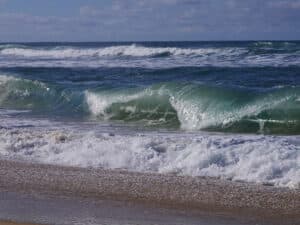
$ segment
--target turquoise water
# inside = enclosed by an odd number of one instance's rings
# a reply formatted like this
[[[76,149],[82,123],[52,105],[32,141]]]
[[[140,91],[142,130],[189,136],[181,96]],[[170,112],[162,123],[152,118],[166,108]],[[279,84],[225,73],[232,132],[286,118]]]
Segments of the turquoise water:
[[[148,42],[144,43],[42,43],[20,44],[4,43],[0,45],[0,107],[4,110],[26,110],[26,116],[57,117],[61,119],[75,119],[79,121],[93,121],[129,124],[132,126],[181,130],[196,130],[247,133],[282,134],[300,134],[300,42]]]

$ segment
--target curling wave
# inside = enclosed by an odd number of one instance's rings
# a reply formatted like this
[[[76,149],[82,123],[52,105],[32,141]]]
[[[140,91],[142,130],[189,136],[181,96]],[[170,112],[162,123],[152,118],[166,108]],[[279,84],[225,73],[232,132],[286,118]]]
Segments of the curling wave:
[[[46,84],[40,81],[34,81],[6,76],[0,76],[0,106],[15,109],[27,109],[43,113],[59,113],[67,115],[71,112],[75,116],[85,117],[89,114],[95,119],[100,120],[138,123],[145,126],[157,126],[188,130],[199,130],[259,133],[300,134],[300,87],[273,89],[267,92],[252,93],[247,90],[233,89],[217,87],[201,84],[166,83],[158,84],[145,88],[133,88],[123,89],[109,88],[74,90],[56,85]]]
[[[49,84],[39,81],[19,78],[7,75],[0,75],[0,107],[9,109],[26,110],[31,110],[43,113],[50,113],[61,112],[65,113],[69,111],[77,111],[80,106],[80,102],[82,102],[82,98],[80,93],[71,91],[58,86]]]
[[[201,85],[182,85],[169,83],[155,86],[135,93],[121,92],[108,93],[98,92],[86,92],[86,100],[91,113],[99,118],[105,119],[125,121],[143,121],[151,125],[167,125],[180,128],[186,130],[204,130],[219,131],[265,133],[292,133],[299,134],[300,130],[300,104],[299,100],[300,92],[299,88],[286,89],[284,88],[267,93],[256,94],[240,91],[217,88]]]
[[[0,158],[11,160],[27,160],[33,162],[71,166],[122,169],[144,172],[172,173],[196,176],[212,176],[226,179],[239,180],[299,188],[300,125],[300,42],[295,41],[282,42],[146,42],[137,44],[127,43],[50,43],[0,44]]]

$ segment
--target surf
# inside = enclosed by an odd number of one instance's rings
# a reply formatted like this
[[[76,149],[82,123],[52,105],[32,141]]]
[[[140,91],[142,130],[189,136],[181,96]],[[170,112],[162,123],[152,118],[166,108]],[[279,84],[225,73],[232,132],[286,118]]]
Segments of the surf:
[[[75,44],[61,43],[51,43],[43,44],[39,43],[25,44],[4,44],[0,45],[0,67],[16,67],[20,66],[31,67],[67,67],[71,68],[78,67],[88,67],[92,68],[111,67],[123,67],[164,68],[183,66],[206,67],[204,66],[223,67],[263,67],[267,66],[276,67],[286,67],[299,66],[300,48],[298,42],[279,43],[275,42],[266,43],[260,42],[248,42],[226,43],[220,42],[215,44],[207,43],[166,43],[162,42],[152,43],[142,42],[144,43],[92,43],[85,45],[82,43]]]
[[[93,120],[140,124],[142,126],[154,127],[158,126],[167,128],[187,130],[198,130],[249,133],[288,134],[300,134],[300,87],[287,88],[283,87],[259,93],[255,93],[248,90],[211,86],[207,84],[201,84],[169,82],[152,85],[145,88],[116,88],[106,87],[77,90],[56,84],[52,84],[9,76],[0,76],[0,107],[24,110],[31,110],[40,114],[49,112],[68,116],[71,111],[74,116]]]
[[[148,57],[189,56],[203,56],[213,54],[218,54],[222,55],[229,54],[237,54],[247,51],[240,48],[225,48],[221,49],[215,48],[187,48],[165,47],[147,47],[140,45],[133,44],[131,45],[124,45],[107,47],[99,48],[79,48],[63,46],[58,47],[46,48],[32,48],[20,45],[8,45],[0,46],[0,54],[10,56],[34,57],[47,58],[56,58],[58,59],[65,58],[97,57],[114,56]]]

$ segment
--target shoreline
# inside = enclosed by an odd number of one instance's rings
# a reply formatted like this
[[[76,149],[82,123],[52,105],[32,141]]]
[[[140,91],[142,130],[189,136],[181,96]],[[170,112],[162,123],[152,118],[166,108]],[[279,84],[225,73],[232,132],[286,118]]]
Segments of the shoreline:
[[[37,224],[26,223],[22,223],[11,221],[1,221],[0,219],[0,225],[39,225]]]
[[[43,195],[73,197],[90,198],[96,200],[107,200],[129,202],[157,207],[196,212],[203,212],[235,216],[240,217],[255,218],[259,221],[273,221],[279,224],[292,224],[299,220],[300,216],[299,208],[300,202],[300,189],[295,189],[281,188],[248,183],[243,183],[204,177],[197,177],[179,176],[168,174],[148,174],[116,170],[94,169],[90,169],[25,163],[0,160],[0,192],[13,192],[27,194],[39,194]]]

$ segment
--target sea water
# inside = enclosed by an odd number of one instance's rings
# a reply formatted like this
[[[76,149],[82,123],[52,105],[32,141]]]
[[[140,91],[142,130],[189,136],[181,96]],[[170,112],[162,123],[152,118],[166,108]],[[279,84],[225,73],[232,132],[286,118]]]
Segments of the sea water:
[[[298,188],[300,180],[300,42],[155,42],[121,43],[4,43],[0,45],[0,157],[6,159],[74,166],[119,169],[144,172],[173,173],[183,175],[208,176]]]

